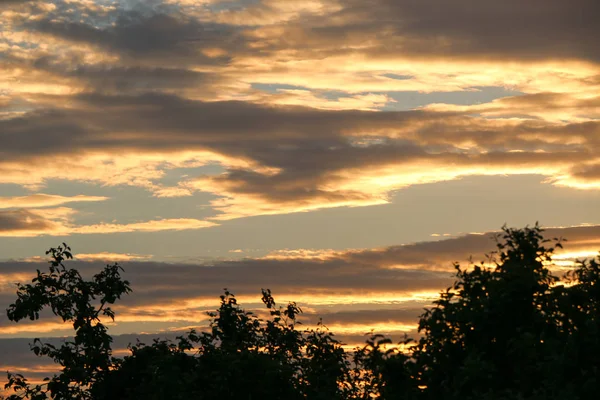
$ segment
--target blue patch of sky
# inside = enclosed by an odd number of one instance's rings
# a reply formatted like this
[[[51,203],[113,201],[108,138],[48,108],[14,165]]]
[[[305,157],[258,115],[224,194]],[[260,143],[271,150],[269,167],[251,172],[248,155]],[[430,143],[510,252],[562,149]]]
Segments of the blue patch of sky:
[[[188,178],[197,177],[203,175],[215,175],[223,173],[226,169],[220,163],[209,163],[200,167],[168,169],[164,170],[164,176],[157,182],[166,186],[176,186],[179,182],[184,181]]]
[[[254,89],[263,91],[269,93],[277,93],[281,91],[288,90],[300,90],[311,91],[316,97],[331,100],[336,100],[342,97],[348,97],[353,95],[342,91],[330,90],[317,90],[313,89],[303,86],[284,84],[272,84],[256,83],[252,83],[251,86]]]
[[[470,105],[490,102],[503,97],[522,95],[522,92],[498,86],[483,86],[473,87],[468,90],[463,91],[445,92],[435,92],[427,93],[415,91],[366,92],[353,94],[338,90],[313,90],[307,87],[281,84],[273,84],[253,83],[251,88],[270,93],[276,93],[281,90],[310,90],[314,93],[316,97],[323,98],[332,101],[336,101],[342,98],[370,94],[384,94],[396,101],[387,103],[381,110],[384,111],[403,111],[410,110],[434,103],[443,103],[457,105]],[[385,76],[395,79],[411,79],[411,76],[406,75],[385,74]]]
[[[600,194],[563,188],[541,183],[544,177],[535,175],[514,176],[470,177],[459,180],[413,186],[395,193],[390,204],[366,207],[326,209],[312,212],[245,218],[222,222],[221,226],[197,230],[135,234],[94,235],[95,239],[73,236],[79,241],[101,241],[107,251],[153,254],[159,259],[175,256],[231,256],[230,249],[257,249],[261,252],[249,252],[244,255],[255,257],[274,249],[297,248],[367,248],[430,240],[433,233],[449,233],[453,234],[497,230],[505,223],[511,226],[524,226],[538,221],[545,226],[565,226],[586,223],[600,223],[600,211],[597,206],[600,201]],[[163,207],[178,207],[168,201]]]
[[[3,111],[0,111],[0,113],[8,113],[6,114],[15,113],[20,113],[32,111],[36,108],[32,105],[33,104],[22,98],[17,97],[13,97],[9,99],[9,103],[3,107]],[[9,91],[0,90],[0,95],[12,95]]]
[[[335,101],[341,98],[345,97],[349,97],[359,95],[357,94],[352,94],[341,91],[328,90],[319,92],[318,98],[319,97],[324,98],[333,101]],[[362,94],[368,94],[366,93],[359,93]]]
[[[112,27],[115,22],[124,17],[135,17],[140,16],[146,18],[156,14],[169,14],[174,13],[180,10],[180,5],[176,3],[166,3],[162,0],[94,0],[94,5],[105,7],[102,9],[97,8],[92,9],[83,4],[76,2],[62,0],[53,2],[57,6],[54,10],[47,13],[46,18],[50,19],[55,18],[64,18],[66,15],[70,21],[77,21],[92,25],[98,28],[104,29]]]
[[[276,93],[280,90],[311,90],[308,88],[303,86],[299,86],[286,84],[274,84],[256,83],[252,83],[250,88],[263,91],[270,93]]]
[[[25,196],[31,194],[31,191],[28,190],[24,188],[20,185],[12,184],[0,184],[0,197],[8,197]]]
[[[67,203],[62,206],[76,209],[77,213],[74,217],[74,223],[81,225],[96,224],[102,222],[128,223],[146,221],[161,218],[189,218],[204,219],[218,214],[210,208],[210,201],[217,197],[209,193],[195,192],[190,196],[171,198],[162,198],[154,197],[147,189],[129,186],[102,186],[93,182],[78,182],[63,180],[48,180],[43,186],[35,190],[29,190],[20,185],[12,184],[0,184],[0,197],[17,197],[40,193],[64,196],[68,197],[79,195],[108,197],[108,200],[93,202],[77,202]],[[203,175],[215,175],[221,173],[225,170],[221,165],[212,163],[201,167],[187,168],[166,169],[164,177],[155,183],[168,187],[175,186],[188,177],[192,178]]]
[[[214,2],[207,4],[207,8],[211,11],[216,13],[229,10],[233,10],[237,11],[255,5],[260,4],[261,0],[236,0],[234,1],[222,1]]]
[[[0,38],[0,42],[9,45],[9,47],[19,47],[26,50],[30,50],[37,49],[40,47],[39,43],[20,41],[13,41],[7,38]],[[10,53],[0,53],[0,58],[7,58]],[[24,29],[14,29],[15,32],[24,32]]]
[[[412,186],[394,193],[389,204],[365,207],[324,209],[312,212],[270,216],[260,216],[227,221],[220,226],[179,236],[183,244],[201,243],[213,251],[237,248],[263,249],[306,248],[366,248],[430,240],[433,233],[449,233],[453,234],[497,230],[505,223],[514,226],[523,226],[539,221],[545,226],[566,226],[587,223],[600,223],[600,211],[596,205],[600,202],[600,193],[593,193],[558,187],[542,183],[544,177],[537,175],[468,177],[459,180]]]
[[[4,47],[9,48],[19,47],[24,50],[34,50],[40,47],[39,43],[30,42],[22,41],[14,41],[7,37],[0,37],[0,43],[4,44]],[[2,51],[4,52],[0,52],[0,60],[7,60],[12,54],[12,52],[6,52]],[[13,32],[25,32],[26,29],[18,27],[10,27]],[[8,26],[0,21],[0,32],[4,32]]]
[[[55,1],[54,4],[56,8],[46,14],[45,18],[50,20],[53,19],[64,19],[67,15],[69,21],[78,22],[82,22],[93,25],[100,28],[105,28],[110,26],[117,18],[118,13],[122,8],[122,3],[116,4],[119,7],[113,8],[115,4],[112,0],[95,0],[95,6],[105,6],[107,11],[106,15],[102,15],[102,12],[98,13],[94,10],[88,9],[86,5],[83,5],[77,2],[65,1]]]
[[[381,75],[392,79],[401,80],[409,80],[413,78],[413,76],[409,75],[402,75],[389,73]]]
[[[85,253],[104,251],[123,253],[153,254],[156,260],[176,261],[182,258],[212,258],[246,256],[255,257],[276,249],[312,248],[321,249],[368,248],[421,241],[436,240],[431,234],[479,232],[497,230],[504,224],[520,227],[540,221],[543,226],[566,226],[586,223],[600,224],[600,192],[580,191],[542,183],[544,176],[534,175],[517,176],[468,177],[459,180],[412,186],[394,193],[390,204],[366,207],[326,209],[312,212],[270,216],[260,216],[221,222],[221,226],[196,230],[155,232],[151,233],[123,233],[103,235],[75,235],[64,238],[49,237],[31,238],[0,238],[0,259],[41,255],[48,248],[65,239],[76,252]],[[201,201],[199,197],[178,199],[153,199],[141,191],[113,204],[104,202],[103,206],[117,207],[115,215],[126,215],[140,208],[149,208],[150,215],[160,212],[165,215],[173,210],[187,217],[199,217],[194,212]],[[241,254],[228,252],[234,249],[253,249]],[[84,194],[100,194],[90,190]],[[110,188],[106,189],[104,194],[110,195]]]
[[[522,95],[524,93],[503,87],[493,86],[488,86],[484,87],[474,87],[467,91],[441,92],[423,93],[414,91],[388,92],[382,92],[396,101],[387,104],[382,110],[389,111],[408,110],[434,103],[443,103],[457,105],[470,105],[490,102],[503,97]]]
[[[208,193],[196,192],[191,196],[172,198],[162,198],[154,197],[150,192],[143,188],[127,186],[101,186],[94,184],[56,180],[48,182],[46,188],[40,192],[65,196],[74,196],[80,194],[91,196],[104,196],[110,199],[96,202],[79,202],[69,203],[65,205],[78,211],[74,218],[74,223],[78,225],[85,225],[96,224],[101,222],[122,224],[140,222],[158,219],[179,218],[187,218],[204,219],[216,214],[209,205],[210,201],[214,199],[214,195]]]

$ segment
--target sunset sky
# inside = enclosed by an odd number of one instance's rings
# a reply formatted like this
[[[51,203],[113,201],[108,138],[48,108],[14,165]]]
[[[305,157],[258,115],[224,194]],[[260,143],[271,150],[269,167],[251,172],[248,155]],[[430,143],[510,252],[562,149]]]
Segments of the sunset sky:
[[[206,323],[205,311],[213,309],[224,286],[231,289],[249,309],[258,307],[261,288],[271,288],[277,301],[296,300],[304,310],[307,327],[320,317],[348,343],[360,343],[365,332],[414,333],[418,314],[451,280],[452,262],[478,261],[495,246],[489,235],[504,224],[520,227],[540,221],[550,235],[569,238],[560,261],[596,256],[600,246],[600,3],[595,0],[239,0],[65,0],[43,1],[1,0],[0,9],[0,367],[43,374],[49,364],[28,354],[28,338],[66,336],[69,328],[47,315],[35,323],[10,323],[3,310],[15,299],[15,282],[30,281],[37,268],[44,268],[45,250],[66,241],[78,258],[70,264],[90,275],[107,263],[120,262],[135,291],[122,302],[111,330],[122,349],[139,334],[166,335]]]

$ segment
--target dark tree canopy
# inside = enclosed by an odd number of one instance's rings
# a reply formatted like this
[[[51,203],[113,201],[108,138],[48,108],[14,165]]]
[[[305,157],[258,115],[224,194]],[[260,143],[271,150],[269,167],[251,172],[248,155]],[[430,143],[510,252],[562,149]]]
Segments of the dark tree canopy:
[[[521,229],[506,229],[498,239],[495,267],[475,266],[466,270],[456,265],[456,281],[420,318],[419,329],[423,336],[413,350],[416,380],[427,389],[422,392],[425,399],[592,399],[600,387],[597,380],[600,364],[600,292],[598,286],[600,275],[600,266],[597,261],[582,262],[561,281],[548,270],[555,247],[562,247],[560,239],[543,240],[541,228],[537,227]]]
[[[37,319],[44,308],[73,324],[74,338],[57,347],[34,339],[32,349],[37,355],[49,357],[61,366],[61,371],[41,385],[30,385],[24,376],[9,374],[6,388],[16,391],[9,399],[210,399],[472,399],[505,400],[514,399],[592,399],[600,389],[600,264],[595,260],[580,262],[563,277],[554,276],[549,269],[555,247],[562,247],[561,239],[545,240],[538,225],[521,229],[505,228],[497,238],[498,251],[485,263],[464,268],[456,264],[456,281],[419,319],[420,338],[415,342],[407,338],[401,343],[406,350],[388,346],[392,342],[381,335],[372,335],[361,348],[346,352],[335,335],[322,325],[315,329],[303,330],[296,317],[303,311],[294,303],[278,307],[269,290],[264,290],[262,299],[271,316],[265,321],[238,305],[234,295],[225,289],[219,309],[211,315],[210,329],[202,332],[192,331],[174,341],[156,340],[150,344],[137,343],[130,346],[130,354],[122,358],[112,357],[111,339],[100,317],[116,317],[109,306],[130,291],[129,283],[121,278],[119,265],[110,265],[87,282],[76,270],[66,268],[62,262],[72,256],[66,245],[48,251],[52,258],[48,272],[38,271],[31,284],[18,286],[17,299],[7,310],[8,317],[16,322],[26,318]]]

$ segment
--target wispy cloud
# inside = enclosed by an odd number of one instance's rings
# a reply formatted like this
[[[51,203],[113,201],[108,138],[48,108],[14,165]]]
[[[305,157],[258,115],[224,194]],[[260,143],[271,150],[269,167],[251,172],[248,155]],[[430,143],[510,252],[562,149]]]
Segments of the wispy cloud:
[[[68,236],[74,234],[102,234],[136,232],[154,232],[168,230],[177,231],[181,230],[198,229],[216,226],[214,222],[188,218],[180,218],[162,219],[122,224],[116,223],[103,223],[87,225],[78,225],[73,223],[73,216],[77,214],[76,210],[63,207],[61,208],[29,209],[20,209],[4,211],[0,211],[0,236],[25,237],[32,237],[45,235],[60,236]]]
[[[40,193],[26,196],[10,197],[0,197],[0,209],[13,208],[28,208],[49,207],[53,207],[68,203],[77,202],[95,202],[108,200],[108,197],[79,195],[75,196],[65,196],[45,194]]]
[[[136,261],[147,260],[153,257],[151,255],[147,255],[124,253],[101,252],[99,253],[79,253],[75,255],[75,259],[85,261],[104,261],[113,262]]]

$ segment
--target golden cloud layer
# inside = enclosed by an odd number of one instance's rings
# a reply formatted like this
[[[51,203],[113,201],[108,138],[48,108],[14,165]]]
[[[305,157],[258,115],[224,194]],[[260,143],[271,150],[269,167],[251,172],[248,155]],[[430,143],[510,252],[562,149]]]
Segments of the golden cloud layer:
[[[597,190],[600,186],[599,127],[600,56],[592,37],[598,26],[574,11],[582,8],[592,15],[597,6],[587,0],[578,0],[575,6],[552,0],[541,15],[528,5],[511,0],[501,12],[481,2],[465,0],[475,19],[439,0],[428,0],[429,6],[402,1],[378,0],[368,7],[352,0],[318,0],[297,4],[279,0],[264,0],[227,9],[212,1],[196,2],[169,0],[167,9],[144,4],[134,11],[120,4],[61,1],[49,5],[39,1],[1,9],[5,40],[0,47],[6,57],[0,72],[8,78],[0,83],[1,132],[11,138],[0,162],[0,181],[36,190],[52,179],[143,187],[157,197],[193,196],[199,190],[219,197],[211,203],[218,220],[316,210],[324,208],[378,205],[388,202],[391,192],[416,184],[434,183],[474,175],[542,174],[547,182],[568,188]],[[491,87],[509,89],[517,94],[470,105],[432,101],[415,111],[389,111],[404,108],[396,94],[483,93]],[[219,163],[227,171],[221,175],[188,177],[171,186],[160,183],[169,170]],[[127,228],[106,225],[82,230],[120,231]]]

